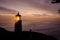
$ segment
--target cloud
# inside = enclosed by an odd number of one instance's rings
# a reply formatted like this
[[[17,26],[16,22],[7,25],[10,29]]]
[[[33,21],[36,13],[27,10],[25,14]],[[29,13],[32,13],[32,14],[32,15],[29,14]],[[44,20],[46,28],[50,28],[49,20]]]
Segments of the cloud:
[[[29,12],[31,12],[30,9],[33,10],[31,9],[35,9],[32,11],[36,10],[40,11],[41,9],[44,13],[45,12],[49,14],[50,13],[55,14],[59,13],[57,11],[60,7],[59,5],[60,5],[60,4],[52,4],[51,3],[52,0],[0,0],[0,6],[2,6],[16,10],[20,10],[22,9],[22,11],[24,10],[28,10],[29,8]],[[21,8],[21,9],[20,9],[20,8]]]
[[[0,14],[3,13],[14,13],[18,12],[18,11],[10,9],[4,7],[0,7]]]

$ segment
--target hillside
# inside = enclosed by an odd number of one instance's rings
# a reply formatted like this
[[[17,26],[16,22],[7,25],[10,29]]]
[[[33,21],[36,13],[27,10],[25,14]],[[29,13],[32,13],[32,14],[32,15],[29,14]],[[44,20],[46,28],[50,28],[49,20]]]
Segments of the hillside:
[[[1,35],[0,39],[3,38],[4,40],[4,38],[7,39],[8,38],[12,40],[13,39],[18,40],[22,39],[23,40],[57,40],[57,39],[51,36],[46,35],[41,33],[38,33],[30,31],[29,32],[27,31],[23,31],[19,33],[11,32],[4,30],[6,29],[0,28],[0,37]],[[5,38],[5,37],[6,37],[7,38]]]

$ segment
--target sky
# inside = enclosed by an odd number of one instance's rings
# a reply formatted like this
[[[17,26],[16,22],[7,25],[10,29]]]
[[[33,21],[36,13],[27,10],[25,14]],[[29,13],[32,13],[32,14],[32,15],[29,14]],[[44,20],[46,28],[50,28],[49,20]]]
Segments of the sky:
[[[58,14],[58,11],[56,10],[60,9],[60,3],[56,4],[52,4],[51,1],[53,0],[0,0],[0,5],[1,7],[5,7],[11,9],[16,10],[20,12],[21,10],[21,14],[25,14],[23,13],[28,14],[41,14],[41,15],[45,14],[49,15],[52,14],[56,15],[54,14]]]
[[[53,0],[0,0],[0,26],[6,29],[6,30],[13,31],[14,30],[15,16],[17,13],[18,11],[22,16],[22,27],[23,25],[22,29],[25,31],[29,31],[31,29],[36,32],[45,33],[43,34],[51,35],[59,39],[60,39],[60,12],[59,14],[57,10],[60,9],[60,3],[52,4],[51,1]]]

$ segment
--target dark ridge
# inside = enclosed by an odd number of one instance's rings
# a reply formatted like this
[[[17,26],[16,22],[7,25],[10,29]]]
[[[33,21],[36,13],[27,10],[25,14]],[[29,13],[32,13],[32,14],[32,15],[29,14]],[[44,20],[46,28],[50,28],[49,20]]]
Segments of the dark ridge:
[[[32,32],[32,31],[22,31],[22,32],[16,33],[16,32],[10,32],[2,28],[0,28],[0,39],[2,39],[3,40],[4,39],[4,40],[6,39],[9,40],[9,39],[12,40],[13,38],[14,40],[21,40],[22,39],[22,40],[58,40],[54,37],[43,34],[42,33]],[[6,38],[5,37],[6,37]],[[5,39],[4,38],[5,38]]]

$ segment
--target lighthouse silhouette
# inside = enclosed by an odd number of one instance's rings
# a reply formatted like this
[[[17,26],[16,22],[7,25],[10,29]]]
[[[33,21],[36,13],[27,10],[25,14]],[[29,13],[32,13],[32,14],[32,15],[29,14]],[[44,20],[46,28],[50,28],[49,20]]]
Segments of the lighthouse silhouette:
[[[16,16],[15,23],[15,32],[20,33],[18,32],[22,32],[22,25],[21,14],[20,16],[19,11]]]

